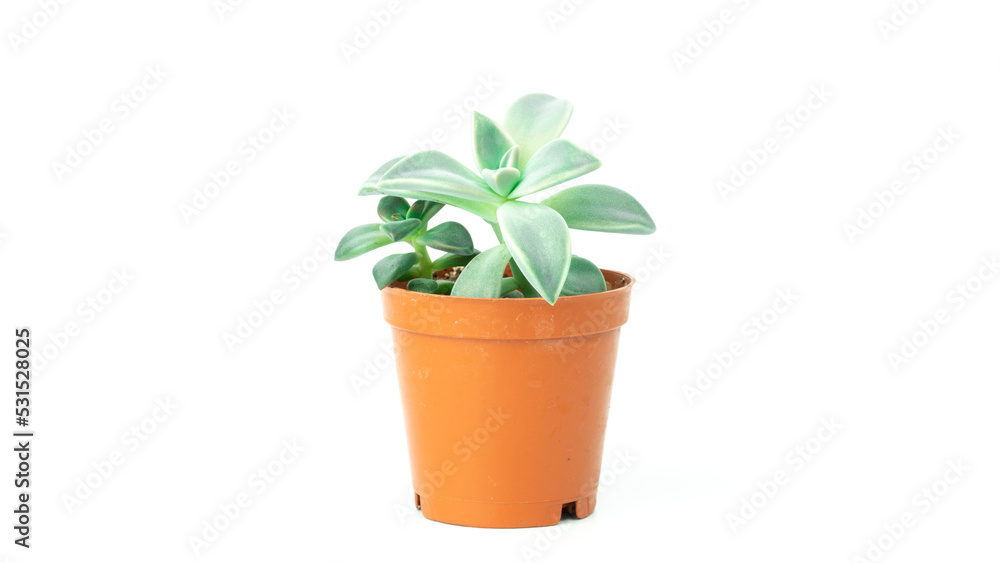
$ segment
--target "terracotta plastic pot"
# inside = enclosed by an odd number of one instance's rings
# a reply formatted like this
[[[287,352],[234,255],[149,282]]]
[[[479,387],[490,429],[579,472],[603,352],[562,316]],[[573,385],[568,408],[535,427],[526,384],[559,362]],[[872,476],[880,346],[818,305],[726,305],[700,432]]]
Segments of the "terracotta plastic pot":
[[[558,523],[564,511],[581,519],[594,511],[620,328],[627,321],[632,278],[622,273],[602,270],[610,290],[602,293],[559,298],[554,306],[539,299],[474,299],[409,292],[398,285],[381,291],[385,318],[392,328],[417,508],[430,520],[468,526],[499,528],[544,526]]]

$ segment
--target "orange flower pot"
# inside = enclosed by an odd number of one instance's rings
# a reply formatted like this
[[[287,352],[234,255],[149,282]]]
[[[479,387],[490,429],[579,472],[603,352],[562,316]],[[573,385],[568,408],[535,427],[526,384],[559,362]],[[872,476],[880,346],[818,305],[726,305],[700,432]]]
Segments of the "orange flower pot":
[[[609,287],[607,292],[559,298],[554,306],[539,299],[475,299],[410,292],[398,284],[382,290],[384,317],[392,328],[417,508],[430,520],[492,529],[555,525],[565,511],[581,519],[594,511],[620,328],[627,321],[632,278],[618,272],[602,270]]]

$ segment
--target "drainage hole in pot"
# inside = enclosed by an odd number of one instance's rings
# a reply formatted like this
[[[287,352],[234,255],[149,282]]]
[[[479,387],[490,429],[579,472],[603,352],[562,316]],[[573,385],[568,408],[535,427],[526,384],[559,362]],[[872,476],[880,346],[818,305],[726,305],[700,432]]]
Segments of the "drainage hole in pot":
[[[563,515],[569,515],[575,517],[576,515],[576,502],[565,503],[562,507],[562,511]]]

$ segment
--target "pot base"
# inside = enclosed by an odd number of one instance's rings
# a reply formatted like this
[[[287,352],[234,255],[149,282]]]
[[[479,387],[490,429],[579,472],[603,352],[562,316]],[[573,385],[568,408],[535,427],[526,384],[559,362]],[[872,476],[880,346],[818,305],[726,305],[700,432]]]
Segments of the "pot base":
[[[535,503],[491,503],[466,501],[437,497],[422,497],[415,492],[415,507],[423,512],[423,516],[431,520],[456,525],[486,528],[520,528],[550,526],[558,524],[564,513],[580,518],[585,518],[592,513],[596,505],[596,493],[580,498],[563,502],[555,501]]]

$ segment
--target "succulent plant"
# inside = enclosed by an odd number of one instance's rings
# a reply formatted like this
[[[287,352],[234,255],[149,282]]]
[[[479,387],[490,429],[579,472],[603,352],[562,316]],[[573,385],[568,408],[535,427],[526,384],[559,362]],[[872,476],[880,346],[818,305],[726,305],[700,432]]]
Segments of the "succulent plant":
[[[335,260],[340,261],[351,259],[381,247],[397,242],[403,242],[412,246],[412,252],[389,255],[377,262],[373,269],[373,275],[380,290],[395,281],[411,280],[415,290],[430,293],[450,294],[453,281],[433,279],[433,272],[457,266],[464,266],[478,253],[473,246],[472,238],[467,229],[457,222],[445,222],[429,229],[429,220],[443,208],[444,204],[420,199],[411,205],[405,199],[395,196],[385,196],[379,201],[377,212],[382,222],[362,225],[351,229],[341,240],[335,252]],[[447,252],[435,261],[431,261],[427,249],[429,247]]]
[[[541,297],[551,305],[559,296],[592,293],[606,290],[603,274],[595,264],[572,254],[569,229],[648,235],[656,230],[652,218],[635,198],[618,188],[596,183],[566,188],[535,204],[520,199],[595,171],[602,164],[594,155],[560,137],[573,113],[571,103],[546,94],[529,94],[517,100],[509,109],[501,125],[478,112],[474,114],[474,157],[479,174],[440,151],[424,151],[387,161],[362,184],[360,195],[382,194],[378,213],[385,223],[358,227],[347,232],[337,251],[336,260],[348,259],[395,241],[409,241],[415,252],[385,257],[372,271],[380,288],[398,280],[409,280],[408,289],[471,297],[494,298],[511,295],[516,290],[525,297]],[[491,225],[500,243],[480,253],[474,250],[467,229],[452,221],[427,230],[427,221],[444,204],[476,214]],[[454,266],[464,266],[454,285],[431,279],[434,270]],[[426,247],[444,250],[450,254],[431,262]],[[509,264],[513,278],[503,277]],[[407,207],[406,197],[419,200]],[[411,212],[418,205],[424,212]]]

